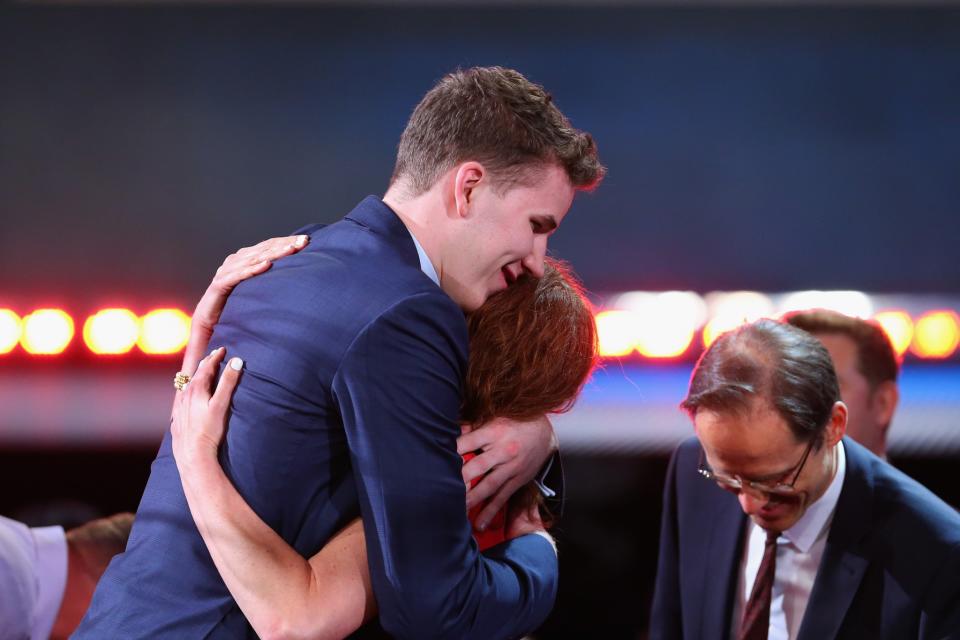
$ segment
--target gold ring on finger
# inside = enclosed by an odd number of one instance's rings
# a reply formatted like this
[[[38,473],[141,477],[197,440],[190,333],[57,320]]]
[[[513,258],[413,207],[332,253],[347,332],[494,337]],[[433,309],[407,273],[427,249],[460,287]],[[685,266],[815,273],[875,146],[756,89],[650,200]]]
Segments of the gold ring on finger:
[[[183,391],[186,385],[191,381],[191,375],[179,371],[175,376],[174,381],[174,386],[177,391]]]

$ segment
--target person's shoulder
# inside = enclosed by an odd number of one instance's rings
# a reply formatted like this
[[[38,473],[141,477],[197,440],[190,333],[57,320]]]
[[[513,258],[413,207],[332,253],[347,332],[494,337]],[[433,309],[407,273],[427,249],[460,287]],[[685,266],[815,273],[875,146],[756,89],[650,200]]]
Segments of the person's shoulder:
[[[368,198],[346,217],[329,225],[313,224],[302,227],[295,233],[310,235],[310,241],[304,249],[275,262],[268,271],[237,286],[231,299],[267,300],[270,304],[305,309],[320,320],[341,309],[361,325],[409,297],[425,295],[436,298],[441,305],[448,296],[421,270],[420,261],[412,237],[396,216],[373,198]]]
[[[401,381],[400,371],[431,370],[431,382],[452,385],[460,394],[460,381],[466,370],[469,342],[465,318],[462,312],[450,298],[435,288],[397,297],[392,304],[382,306],[377,312],[366,315],[362,322],[354,325],[352,336],[344,347],[337,366],[337,378],[348,378],[358,374],[366,376],[372,367],[395,382]]]
[[[671,459],[670,470],[678,495],[684,496],[688,499],[692,496],[704,496],[704,499],[711,499],[716,490],[724,493],[713,483],[704,482],[697,471],[702,459],[702,448],[697,437],[690,437],[681,442],[676,448]]]
[[[437,336],[447,336],[456,344],[465,347],[468,338],[465,315],[456,303],[445,293],[431,282],[429,286],[417,286],[384,300],[379,312],[371,315],[364,331],[393,332],[405,333],[412,331],[421,335],[429,341],[436,342]]]
[[[899,470],[882,461],[876,461],[875,483],[880,509],[879,515],[882,519],[902,526],[904,530],[912,530],[916,536],[929,536],[929,541],[952,545],[960,545],[960,514],[923,485]]]
[[[960,552],[960,514],[920,483],[885,461],[878,458],[860,446],[845,439],[844,444],[848,465],[848,472],[864,478],[872,491],[872,515],[876,532],[884,539],[898,546],[908,541],[913,548],[926,551],[919,554],[936,554],[938,549],[952,548]]]
[[[673,454],[674,466],[684,468],[698,465],[701,455],[702,449],[698,439],[692,436],[680,442]]]
[[[932,607],[931,611],[941,611],[945,602],[960,597],[960,584],[956,581],[960,572],[960,514],[918,482],[856,444],[849,446],[844,440],[849,473],[857,486],[862,486],[865,479],[868,490],[851,496],[858,501],[866,501],[863,517],[867,522],[850,525],[865,533],[856,551],[871,559],[913,599]]]
[[[329,225],[315,224],[304,226],[297,232],[310,235],[310,243],[301,251],[284,259],[281,264],[294,270],[297,276],[309,279],[347,279],[377,290],[415,293],[434,284],[421,270],[420,259],[413,237],[399,217],[379,198],[368,196],[343,218]]]

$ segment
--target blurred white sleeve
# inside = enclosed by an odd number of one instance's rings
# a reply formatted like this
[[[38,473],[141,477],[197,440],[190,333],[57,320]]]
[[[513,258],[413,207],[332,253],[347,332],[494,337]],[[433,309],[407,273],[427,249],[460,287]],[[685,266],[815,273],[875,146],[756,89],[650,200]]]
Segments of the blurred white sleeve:
[[[61,527],[30,528],[23,524],[0,516],[0,592],[3,596],[0,600],[0,640],[44,640],[48,638],[60,607],[65,588],[67,575],[67,546],[64,532]]]

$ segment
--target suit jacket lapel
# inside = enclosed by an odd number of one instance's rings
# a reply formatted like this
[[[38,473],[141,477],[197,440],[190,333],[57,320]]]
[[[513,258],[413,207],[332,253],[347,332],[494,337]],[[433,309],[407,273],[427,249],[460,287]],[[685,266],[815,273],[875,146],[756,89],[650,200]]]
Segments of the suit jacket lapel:
[[[872,517],[872,498],[873,494],[872,477],[865,457],[858,446],[847,438],[843,438],[847,469],[843,487],[834,514],[824,553],[818,570],[797,640],[828,640],[836,637],[869,563],[866,557],[859,552],[861,540],[869,533]]]
[[[701,627],[696,637],[729,639],[731,623],[731,613],[738,581],[738,570],[746,519],[737,502],[731,495],[714,486],[710,485],[717,495],[711,502],[714,507],[710,513],[705,513],[701,532],[705,539],[699,548],[707,550],[702,563],[702,573],[699,581],[700,597],[692,602],[700,601],[702,608],[699,618]]]

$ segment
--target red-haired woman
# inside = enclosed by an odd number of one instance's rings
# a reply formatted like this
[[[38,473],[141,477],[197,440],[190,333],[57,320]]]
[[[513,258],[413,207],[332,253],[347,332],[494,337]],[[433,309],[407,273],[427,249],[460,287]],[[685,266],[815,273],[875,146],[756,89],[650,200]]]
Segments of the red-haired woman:
[[[175,403],[172,425],[174,454],[192,515],[223,580],[254,630],[262,637],[344,638],[377,612],[368,569],[363,525],[357,518],[308,560],[299,554],[256,515],[231,484],[217,460],[217,449],[223,438],[231,396],[241,374],[242,362],[233,357],[213,391],[214,373],[225,355],[221,349],[201,360],[196,375]],[[522,420],[569,410],[596,362],[596,335],[591,310],[579,284],[563,264],[548,259],[543,279],[524,278],[490,299],[469,318],[470,353],[461,418],[466,425],[481,425],[499,418]],[[212,327],[233,284],[268,268],[271,261],[298,249],[294,244],[277,239],[228,259],[196,310],[192,339],[185,355],[183,372],[193,370],[207,344]],[[517,535],[511,528],[541,519],[541,495],[532,484],[516,493],[507,507],[518,516],[504,519],[502,512],[478,538],[481,549]]]

